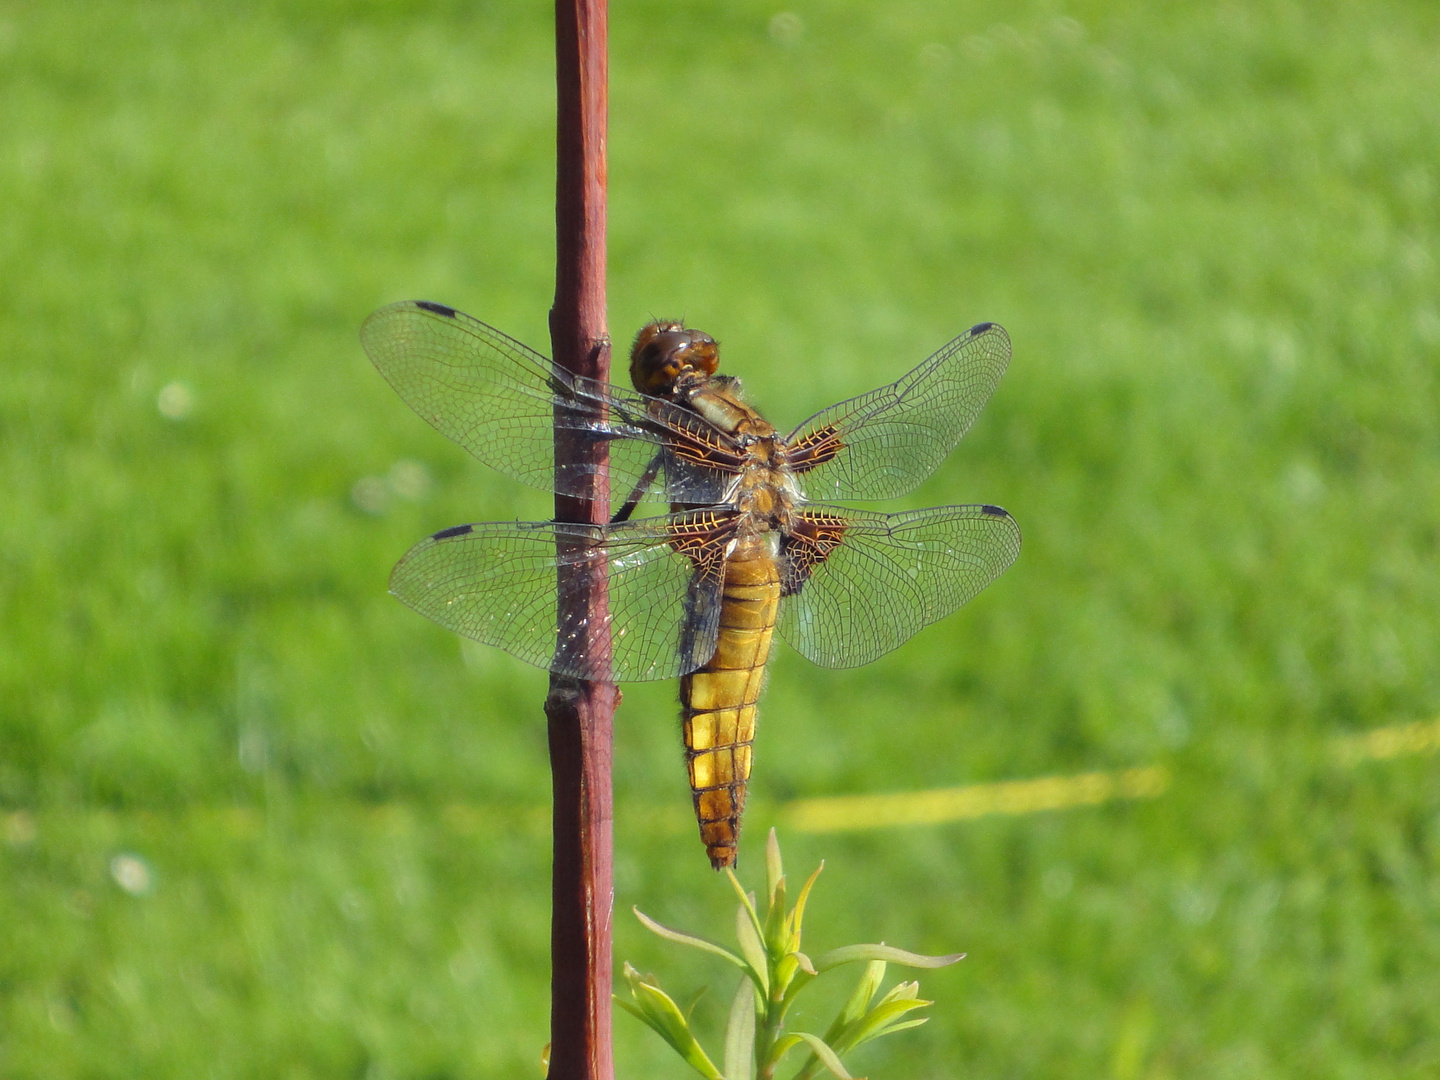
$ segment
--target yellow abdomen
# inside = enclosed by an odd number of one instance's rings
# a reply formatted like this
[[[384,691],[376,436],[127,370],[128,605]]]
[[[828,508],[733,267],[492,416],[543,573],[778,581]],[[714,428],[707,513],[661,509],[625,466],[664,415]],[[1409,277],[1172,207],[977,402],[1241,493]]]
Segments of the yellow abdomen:
[[[777,614],[781,586],[776,560],[757,539],[739,544],[726,563],[717,647],[709,663],[680,680],[680,696],[689,775],[700,832],[713,866],[718,869],[735,865],[740,823],[751,765],[756,713]]]

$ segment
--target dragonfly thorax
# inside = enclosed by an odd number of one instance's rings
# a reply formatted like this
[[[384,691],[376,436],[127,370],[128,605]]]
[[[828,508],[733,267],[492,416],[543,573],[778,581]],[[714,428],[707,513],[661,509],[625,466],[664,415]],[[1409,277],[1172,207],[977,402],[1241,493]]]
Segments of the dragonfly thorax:
[[[796,485],[787,470],[753,461],[741,474],[731,493],[730,503],[742,514],[741,528],[743,532],[758,533],[770,531],[784,532],[789,529],[792,512],[799,501]]]

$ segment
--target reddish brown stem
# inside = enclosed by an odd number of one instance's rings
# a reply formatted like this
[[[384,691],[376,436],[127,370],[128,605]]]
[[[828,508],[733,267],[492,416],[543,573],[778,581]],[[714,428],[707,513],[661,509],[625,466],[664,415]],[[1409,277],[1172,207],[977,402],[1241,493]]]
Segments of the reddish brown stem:
[[[613,1080],[611,1036],[611,930],[613,891],[612,719],[619,694],[613,684],[553,676],[546,704],[553,783],[552,1010],[550,1080]],[[605,228],[607,85],[606,0],[556,0],[557,121],[557,266],[555,299],[550,318],[554,361],[575,374],[598,379],[608,378],[610,347],[605,318]],[[559,607],[562,648],[578,648],[609,658],[605,564],[597,561],[562,570]],[[556,520],[604,524],[609,514],[608,484],[601,469],[586,498],[556,496]],[[604,462],[605,446],[556,429],[556,463]]]

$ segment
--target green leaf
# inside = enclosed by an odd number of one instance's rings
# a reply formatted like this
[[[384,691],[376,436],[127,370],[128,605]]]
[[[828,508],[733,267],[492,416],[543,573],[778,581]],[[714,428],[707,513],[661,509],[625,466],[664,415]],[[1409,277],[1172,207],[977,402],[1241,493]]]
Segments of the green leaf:
[[[767,955],[758,933],[744,905],[738,909],[736,932],[742,953],[747,963],[748,969],[759,974],[756,984],[764,997],[768,998],[770,991],[769,964]]]
[[[855,1080],[844,1067],[835,1051],[824,1041],[817,1036],[809,1033],[796,1033],[796,1037],[806,1043],[810,1048],[812,1052],[829,1071],[840,1080]]]
[[[845,1080],[852,1080],[835,1053],[826,1042],[813,1034],[800,1032],[788,1034],[777,1040],[766,1064],[772,1071],[788,1053],[793,1048],[803,1043],[809,1046],[811,1052],[801,1070],[796,1075],[796,1079],[813,1076],[817,1067],[822,1066]]]
[[[773,967],[771,1000],[781,1003],[780,1013],[782,1017],[799,990],[815,977],[815,972],[805,970],[809,963],[808,958],[799,953],[787,953]]]
[[[819,875],[824,868],[823,860],[806,881],[800,892],[794,909],[790,917],[790,930],[794,939],[793,948],[798,949],[800,945],[804,912],[810,893]]]
[[[742,904],[749,916],[757,936],[764,938],[764,929],[755,907],[753,894],[747,894],[732,871],[727,868],[726,873]]]
[[[918,981],[907,981],[898,983],[885,994],[877,1004],[886,1004],[892,1001],[907,999],[918,999],[919,985]]]
[[[731,1006],[726,1032],[723,1069],[726,1080],[755,1080],[756,999],[752,981],[741,979]]]
[[[904,1014],[933,1003],[924,999],[909,998],[888,1001],[877,1005],[858,1021],[848,1026],[846,1030],[834,1040],[834,1045],[845,1053],[865,1043],[888,1033]]]
[[[623,971],[635,1001],[634,1007],[617,997],[618,1002],[657,1032],[680,1056],[683,1060],[708,1080],[726,1080],[705,1053],[689,1028],[688,1023],[675,1002],[649,977],[643,976],[627,962]]]
[[[887,1035],[895,1033],[903,1030],[920,1026],[928,1022],[930,1017],[918,1017],[899,1023],[893,1024],[886,1028],[882,1034]]]
[[[796,1032],[779,1037],[770,1048],[770,1053],[764,1065],[773,1072],[774,1069],[789,1051],[802,1042],[801,1038]]]
[[[665,927],[647,916],[636,907],[632,909],[638,920],[646,927],[659,936],[721,957],[743,970],[749,970],[745,960],[719,945],[702,938]]]
[[[612,998],[613,1002],[649,1026],[654,1026],[646,1015],[634,1004],[624,999],[618,994],[612,994]]]
[[[868,963],[851,994],[825,1035],[826,1041],[835,1042],[853,1024],[864,1016],[883,979],[887,966],[884,961],[876,960]]]
[[[685,1042],[688,1035],[688,1024],[673,1001],[659,986],[653,976],[644,976],[626,961],[622,970],[629,985],[634,1003],[644,1020],[674,1046]]]
[[[950,954],[942,956],[927,956],[880,944],[864,944],[841,947],[825,953],[815,961],[816,970],[822,972],[848,962],[881,960],[917,968],[937,968],[952,964],[964,958],[965,954]]]
[[[780,1006],[780,1015],[783,1016],[799,992],[815,978],[814,970],[807,970],[805,964],[798,964],[798,969],[788,981],[786,986],[781,995]],[[791,954],[804,961],[803,954]]]
[[[779,956],[791,951],[790,935],[787,927],[788,920],[785,905],[786,897],[785,878],[782,876],[775,882],[764,922],[763,939],[771,956]]]
[[[824,1040],[833,1047],[839,1047],[842,1053],[851,1047],[844,1040],[847,1032],[862,1019],[883,978],[887,966],[884,961],[871,961],[859,978],[850,996],[824,1035]],[[817,1057],[812,1054],[800,1071],[795,1075],[795,1080],[810,1080],[820,1063]]]
[[[776,830],[772,827],[769,832],[766,843],[765,852],[767,887],[767,894],[771,906],[775,907],[775,896],[778,884],[783,878],[783,865]]]

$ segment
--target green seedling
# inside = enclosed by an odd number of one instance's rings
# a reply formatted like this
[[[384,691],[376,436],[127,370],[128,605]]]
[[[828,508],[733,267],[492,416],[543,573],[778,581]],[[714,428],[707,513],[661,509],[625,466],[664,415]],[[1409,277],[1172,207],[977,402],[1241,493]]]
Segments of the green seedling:
[[[803,884],[793,908],[786,909],[787,891],[778,841],[772,828],[766,844],[767,904],[763,917],[732,871],[726,872],[740,900],[736,922],[739,953],[708,940],[660,925],[636,909],[636,917],[651,931],[664,938],[722,957],[744,973],[731,1003],[720,1067],[705,1051],[691,1028],[690,1008],[682,1009],[660,986],[656,979],[624,964],[631,1000],[616,996],[616,1003],[649,1026],[706,1080],[772,1080],[792,1049],[808,1051],[791,1080],[812,1080],[822,1069],[843,1080],[853,1080],[842,1058],[866,1042],[922,1024],[927,1018],[913,1014],[932,1002],[919,998],[917,982],[900,982],[876,999],[889,962],[916,968],[936,968],[956,962],[965,955],[924,956],[881,944],[858,944],[834,949],[813,960],[800,950],[802,923],[806,902],[824,863]],[[824,1035],[785,1029],[786,1016],[800,991],[825,972],[856,961],[866,964],[854,989]]]

